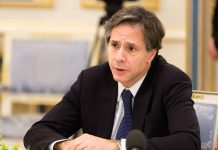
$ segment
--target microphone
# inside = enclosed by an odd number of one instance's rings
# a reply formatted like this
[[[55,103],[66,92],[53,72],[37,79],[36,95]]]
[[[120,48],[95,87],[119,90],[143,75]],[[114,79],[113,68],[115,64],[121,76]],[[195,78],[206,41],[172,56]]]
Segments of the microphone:
[[[146,150],[147,148],[147,139],[144,134],[145,133],[143,133],[139,130],[135,129],[135,130],[130,131],[126,138],[126,146],[127,150]]]

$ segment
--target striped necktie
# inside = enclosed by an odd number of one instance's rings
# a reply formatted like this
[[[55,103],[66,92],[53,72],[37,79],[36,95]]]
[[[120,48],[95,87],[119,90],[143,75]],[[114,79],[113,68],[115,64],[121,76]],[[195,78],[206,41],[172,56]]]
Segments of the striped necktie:
[[[133,96],[131,92],[128,90],[124,89],[121,95],[123,100],[124,108],[124,115],[119,127],[118,130],[116,137],[117,140],[120,140],[121,138],[125,138],[130,130],[131,130],[132,126],[132,100]]]

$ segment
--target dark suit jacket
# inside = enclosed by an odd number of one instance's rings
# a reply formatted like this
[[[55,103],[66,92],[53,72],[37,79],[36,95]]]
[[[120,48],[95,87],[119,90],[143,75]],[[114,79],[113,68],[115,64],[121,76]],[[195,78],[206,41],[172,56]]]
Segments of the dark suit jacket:
[[[169,64],[161,56],[157,56],[153,61],[148,73],[135,97],[133,109],[133,129],[139,129],[145,133],[148,139],[148,150],[196,150],[200,149],[200,145],[199,126],[193,106],[193,101],[191,100],[192,90],[191,80],[189,78],[186,74],[174,66]],[[45,115],[43,119],[33,125],[25,136],[24,141],[26,147],[30,145],[30,149],[44,150],[51,142],[68,137],[81,128],[86,133],[108,139],[110,139],[112,131],[116,105],[117,100],[118,84],[113,79],[108,63],[82,71],[77,80],[72,86],[69,92],[63,97],[62,101],[55,106],[52,110]]]

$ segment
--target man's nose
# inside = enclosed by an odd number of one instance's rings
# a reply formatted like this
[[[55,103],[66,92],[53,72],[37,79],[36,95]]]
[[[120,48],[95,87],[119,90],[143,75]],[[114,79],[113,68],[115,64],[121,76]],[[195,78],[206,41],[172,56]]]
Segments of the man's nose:
[[[119,61],[124,61],[126,56],[125,57],[126,53],[125,55],[125,51],[122,47],[117,51],[116,55],[116,59]]]

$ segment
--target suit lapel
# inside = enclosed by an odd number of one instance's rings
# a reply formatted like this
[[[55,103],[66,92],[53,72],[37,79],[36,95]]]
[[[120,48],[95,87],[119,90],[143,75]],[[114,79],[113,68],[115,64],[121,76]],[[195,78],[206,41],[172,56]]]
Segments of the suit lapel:
[[[142,130],[144,126],[146,114],[148,113],[149,106],[151,99],[151,97],[152,89],[148,88],[144,83],[140,88],[136,95],[135,100],[134,98],[133,115],[133,121],[132,128],[135,129],[140,129]]]
[[[151,108],[152,98],[151,99],[152,93],[152,88],[155,84],[155,80],[154,77],[156,70],[156,66],[158,62],[159,58],[159,56],[156,56],[152,62],[152,64],[143,82],[136,95],[134,100],[133,113],[133,121],[132,128],[135,129],[140,129],[142,130],[144,128],[145,120],[146,115],[148,114]]]
[[[102,93],[100,99],[101,111],[100,109],[98,123],[97,134],[99,137],[106,138],[110,139],[112,131],[114,119],[115,112],[117,101],[117,91],[118,93],[117,86],[117,82],[113,81],[110,85],[105,88],[107,89],[102,89]],[[106,82],[105,84],[107,84]]]

